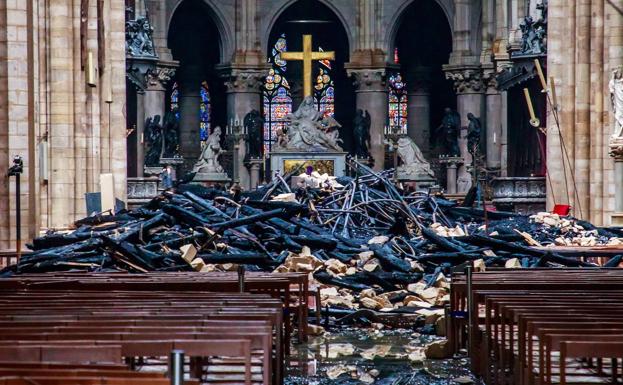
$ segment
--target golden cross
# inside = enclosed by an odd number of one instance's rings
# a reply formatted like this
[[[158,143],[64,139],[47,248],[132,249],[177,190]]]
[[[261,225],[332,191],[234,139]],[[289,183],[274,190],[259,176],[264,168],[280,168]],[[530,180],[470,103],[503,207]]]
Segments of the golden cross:
[[[318,60],[335,60],[335,51],[330,51],[322,52],[324,51],[316,52],[312,51],[312,35],[303,35],[303,52],[290,52],[286,51],[281,53],[281,59],[288,61],[303,61],[303,74],[304,96],[305,97],[313,95],[312,73],[312,62]]]

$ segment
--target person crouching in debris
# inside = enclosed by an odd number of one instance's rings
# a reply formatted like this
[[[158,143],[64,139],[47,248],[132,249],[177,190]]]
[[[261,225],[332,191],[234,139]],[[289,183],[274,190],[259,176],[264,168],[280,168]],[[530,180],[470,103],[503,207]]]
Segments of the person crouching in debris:
[[[160,174],[160,179],[162,188],[166,190],[172,188],[175,180],[175,172],[173,168],[170,164],[166,164],[163,168]]]

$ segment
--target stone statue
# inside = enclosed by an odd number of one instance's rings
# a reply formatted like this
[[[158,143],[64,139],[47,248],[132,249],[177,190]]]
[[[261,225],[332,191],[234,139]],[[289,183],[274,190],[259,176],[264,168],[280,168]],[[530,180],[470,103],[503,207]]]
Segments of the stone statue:
[[[277,148],[282,148],[280,149],[286,148],[286,147],[288,143],[288,138],[286,134],[282,128],[277,128],[276,131],[277,138],[276,140]]]
[[[339,124],[331,117],[325,117],[315,108],[313,97],[309,96],[305,98],[296,112],[286,115],[289,125],[286,132],[287,138],[285,145],[279,146],[281,150],[292,151],[343,151],[340,145],[339,132],[338,133]],[[280,138],[280,142],[284,142],[284,138]]]
[[[521,53],[532,53],[532,42],[534,35],[534,30],[533,26],[534,22],[532,16],[526,16],[520,24],[520,29],[522,34],[521,47]]]
[[[457,191],[460,192],[467,192],[472,186],[472,175],[468,172],[467,171],[465,167],[460,167],[458,172],[457,183]]]
[[[366,109],[365,114],[362,109],[358,109],[353,122],[354,132],[355,155],[359,158],[369,158],[370,136],[370,131],[371,119],[370,115]]]
[[[244,126],[245,130],[248,134],[247,149],[247,156],[251,158],[262,158],[263,141],[262,134],[264,120],[259,111],[253,110],[244,117]]]
[[[179,152],[179,122],[175,115],[175,111],[170,111],[165,114],[163,125],[163,129],[164,133],[163,136],[164,142],[162,158],[176,158],[180,157]]]
[[[193,172],[205,174],[216,173],[224,173],[224,169],[220,164],[218,159],[222,152],[220,143],[221,139],[221,128],[217,125],[208,137],[205,143],[201,154],[198,161],[193,168]]]
[[[542,55],[547,53],[547,33],[548,13],[547,9],[548,5],[548,0],[544,0],[536,7],[541,13],[541,17],[535,21],[533,17],[528,14],[520,24],[520,27],[522,35],[521,40],[521,46],[519,52],[513,53],[513,56],[530,55]]]
[[[469,122],[468,125],[468,132],[467,136],[468,144],[468,150],[473,156],[478,148],[480,144],[481,130],[481,124],[479,118],[475,117],[472,113],[468,113],[467,116]]]
[[[145,125],[146,151],[145,150],[144,165],[150,167],[155,167],[159,165],[160,159],[163,149],[163,128],[160,123],[160,115],[156,115],[152,118],[147,118]]]
[[[148,18],[146,17],[139,17],[134,20],[126,21],[126,53],[134,57],[156,57],[156,55],[152,38],[153,33],[153,29]]]
[[[458,144],[458,138],[460,127],[460,117],[458,113],[449,108],[445,108],[441,125],[437,129],[438,137],[443,137],[445,154],[453,157],[460,156],[460,150]]]
[[[434,174],[430,167],[429,162],[424,157],[421,151],[414,141],[409,136],[403,136],[398,139],[397,146],[397,153],[403,164],[397,168],[397,172],[403,177],[405,176],[420,177],[434,177]]]
[[[614,115],[614,128],[612,136],[612,139],[623,139],[623,65],[613,70],[609,84],[610,96],[611,94],[612,111]]]

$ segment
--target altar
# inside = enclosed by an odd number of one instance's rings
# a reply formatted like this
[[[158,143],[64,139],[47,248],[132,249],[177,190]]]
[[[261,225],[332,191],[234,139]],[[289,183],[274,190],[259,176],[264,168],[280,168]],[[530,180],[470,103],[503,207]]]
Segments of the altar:
[[[278,172],[283,175],[293,172],[299,169],[299,173],[305,172],[308,166],[312,166],[313,170],[321,174],[326,174],[339,177],[346,175],[346,152],[307,152],[279,151],[270,153],[270,165],[272,172]]]
[[[342,142],[339,136],[339,129],[341,125],[330,115],[325,115],[317,109],[313,98],[312,67],[312,60],[333,60],[335,55],[333,51],[323,52],[312,52],[312,35],[303,35],[303,52],[282,52],[282,59],[287,61],[296,60],[303,61],[303,73],[304,97],[297,110],[287,116],[287,126],[279,132],[276,145],[270,153],[270,166],[271,172],[286,175],[294,172],[303,173],[310,167],[316,172],[333,176],[344,176],[346,172],[346,153],[341,146]]]

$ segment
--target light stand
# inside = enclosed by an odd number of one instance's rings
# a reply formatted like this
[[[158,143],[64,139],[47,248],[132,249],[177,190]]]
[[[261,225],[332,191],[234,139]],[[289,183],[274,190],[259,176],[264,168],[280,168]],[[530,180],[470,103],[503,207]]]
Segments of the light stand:
[[[20,177],[23,172],[23,161],[20,155],[16,155],[13,159],[13,165],[9,168],[8,173],[8,177],[15,176],[16,178],[16,242],[16,250],[18,261],[21,256],[21,206],[20,197],[21,193],[20,184]]]

